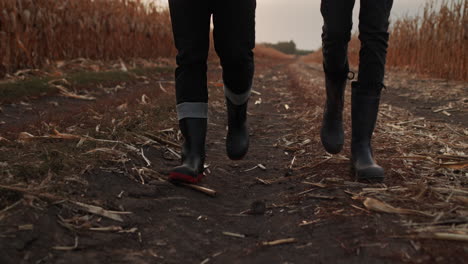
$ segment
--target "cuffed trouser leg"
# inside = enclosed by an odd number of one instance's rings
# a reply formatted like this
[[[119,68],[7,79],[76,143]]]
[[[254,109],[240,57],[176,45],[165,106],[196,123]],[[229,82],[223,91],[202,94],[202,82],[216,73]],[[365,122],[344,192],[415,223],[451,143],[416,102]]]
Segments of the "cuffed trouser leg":
[[[361,40],[360,59],[358,80],[362,87],[369,87],[369,89],[375,88],[380,91],[383,85],[385,70],[386,57],[389,37],[388,29],[389,25],[389,18],[391,10],[393,4],[393,0],[361,0],[361,6],[359,18],[359,33],[360,31],[359,39]]]
[[[215,49],[220,59],[223,70],[223,79],[225,87],[225,95],[234,105],[241,105],[248,101],[250,94],[254,72],[254,55],[252,50],[255,46],[255,18],[256,0],[224,0],[222,1],[215,1],[213,12]]]
[[[251,87],[247,89],[244,93],[238,94],[234,92],[229,88],[226,86],[224,86],[224,91],[226,98],[227,98],[235,105],[241,105],[245,103],[249,100],[251,93]]]
[[[175,45],[178,51],[176,59],[178,67],[175,72],[177,109],[178,119],[189,118],[207,118],[207,104],[208,100],[207,81],[207,62],[209,47],[209,39],[211,11],[208,1],[178,0],[169,0],[169,4]]]
[[[177,104],[176,108],[178,119],[179,120],[181,120],[185,118],[207,118],[208,116],[208,103],[198,102],[185,102],[183,103]]]
[[[341,79],[346,78],[349,70],[347,51],[348,51],[348,44],[351,38],[352,22],[352,13],[355,2],[355,0],[321,0],[321,12],[323,17],[324,23],[322,30],[322,37],[323,67],[328,78],[335,79]]]

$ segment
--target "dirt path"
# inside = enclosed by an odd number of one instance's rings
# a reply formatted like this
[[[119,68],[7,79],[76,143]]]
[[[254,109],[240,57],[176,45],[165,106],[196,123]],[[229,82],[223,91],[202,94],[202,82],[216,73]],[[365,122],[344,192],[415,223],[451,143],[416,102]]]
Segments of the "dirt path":
[[[318,134],[321,120],[323,96],[322,74],[318,65],[307,65],[297,62],[261,60],[257,65],[255,88],[249,111],[252,140],[250,152],[243,161],[233,162],[226,157],[224,143],[226,121],[219,69],[212,64],[210,72],[210,113],[207,149],[207,176],[202,185],[217,191],[217,197],[211,197],[191,189],[170,184],[163,180],[168,169],[178,163],[178,137],[173,102],[173,86],[164,84],[167,93],[160,90],[158,80],[167,79],[172,75],[151,76],[149,83],[136,83],[108,98],[77,106],[81,111],[71,111],[72,115],[64,115],[54,121],[34,119],[35,126],[21,126],[35,135],[47,135],[52,127],[74,135],[87,135],[93,139],[29,139],[22,143],[2,141],[1,169],[4,177],[1,183],[10,186],[19,183],[28,190],[0,191],[1,208],[10,207],[0,212],[0,262],[5,263],[339,263],[462,263],[468,255],[466,243],[431,239],[435,233],[466,235],[468,213],[466,201],[468,171],[459,164],[466,164],[467,131],[466,117],[449,124],[414,114],[390,94],[384,100],[375,142],[375,151],[379,161],[388,172],[385,184],[370,185],[354,182],[349,173],[349,122],[347,122],[347,146],[341,155],[330,156],[321,147]],[[377,213],[362,203],[369,196],[396,207],[413,209],[405,214]],[[91,213],[74,201],[132,214]],[[279,240],[280,245],[267,244]],[[108,143],[94,139],[113,140]],[[460,101],[463,112],[464,102]]]

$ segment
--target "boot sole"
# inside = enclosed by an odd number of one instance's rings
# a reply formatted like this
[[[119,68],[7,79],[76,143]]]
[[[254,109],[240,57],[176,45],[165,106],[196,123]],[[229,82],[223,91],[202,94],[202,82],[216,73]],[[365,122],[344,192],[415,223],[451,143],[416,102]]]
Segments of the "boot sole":
[[[202,173],[198,174],[197,177],[193,177],[193,176],[181,173],[175,172],[170,172],[169,176],[169,180],[172,181],[179,182],[183,182],[193,184],[199,183],[202,179],[204,176],[204,174]]]
[[[322,140],[322,142],[321,140],[322,145],[326,151],[327,152],[331,154],[337,154],[341,152],[344,144],[339,145],[331,146],[327,144]]]
[[[371,170],[358,172],[353,165],[352,167],[351,165],[351,172],[355,179],[360,182],[374,183],[378,183],[383,182],[383,181],[385,177],[384,173],[380,172],[373,171]]]
[[[228,155],[228,158],[231,160],[236,161],[243,160],[246,155],[245,153],[244,155],[239,157],[235,156],[237,157],[232,157]]]

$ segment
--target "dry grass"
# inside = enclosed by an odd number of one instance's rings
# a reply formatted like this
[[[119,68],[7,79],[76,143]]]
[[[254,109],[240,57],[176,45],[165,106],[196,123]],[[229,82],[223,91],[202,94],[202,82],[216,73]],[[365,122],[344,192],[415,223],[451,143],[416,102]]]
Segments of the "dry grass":
[[[12,72],[24,68],[37,68],[56,60],[66,60],[83,57],[94,59],[104,59],[153,58],[172,55],[176,52],[173,45],[170,23],[169,12],[154,5],[145,6],[140,0],[133,1],[125,0],[91,0],[69,1],[41,0],[2,0],[0,6],[0,73]]]
[[[430,1],[425,5],[422,16],[412,17],[404,17],[395,21],[391,27],[391,34],[388,51],[387,64],[389,66],[439,78],[467,81],[468,79],[468,2],[461,0],[443,0],[439,6]],[[360,43],[355,33],[349,44],[349,58],[351,65],[358,66]],[[321,51],[304,57],[304,60],[308,62],[317,62],[321,63],[322,59]]]

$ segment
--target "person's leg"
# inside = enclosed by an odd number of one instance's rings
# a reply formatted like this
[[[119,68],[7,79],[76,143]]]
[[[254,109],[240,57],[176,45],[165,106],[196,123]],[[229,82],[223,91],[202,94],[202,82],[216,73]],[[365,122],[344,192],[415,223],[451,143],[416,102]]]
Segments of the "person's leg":
[[[384,78],[386,58],[389,36],[388,27],[389,29],[389,18],[394,0],[361,0],[361,7],[359,17],[359,38],[361,42],[358,82],[366,85],[370,89],[374,88],[380,91]],[[371,87],[373,83],[375,87]]]
[[[221,63],[223,70],[223,78],[225,89],[226,101],[228,112],[228,132],[226,141],[227,153],[230,158],[235,160],[243,158],[248,151],[249,141],[249,137],[247,125],[247,109],[248,101],[252,87],[254,68],[254,55],[252,50],[255,46],[255,18],[256,0],[225,0],[223,1],[215,1],[214,11],[213,12],[215,49],[220,58]]]
[[[352,83],[352,143],[351,147],[352,155],[352,163],[357,179],[362,180],[381,181],[384,177],[384,172],[383,168],[376,164],[373,155],[371,144],[372,135],[376,124],[380,99],[380,94],[383,87],[384,73],[389,34],[388,32],[389,22],[389,18],[392,6],[394,0],[361,0],[360,21],[359,26],[361,43],[359,73],[358,81]]]
[[[203,174],[205,154],[205,141],[207,126],[208,103],[207,80],[206,74],[207,70],[207,61],[209,46],[209,36],[211,11],[206,1],[180,0],[169,0],[170,11],[175,44],[178,51],[177,60],[178,67],[175,72],[177,106],[176,106],[180,129],[184,138],[184,142],[182,152],[182,165],[171,170],[169,177],[172,180],[184,181],[194,183],[200,181]]]
[[[342,149],[344,142],[344,131],[342,121],[342,116],[344,101],[344,93],[349,69],[347,51],[351,35],[352,23],[352,12],[355,0],[348,0],[344,1],[338,0],[322,0],[321,5],[321,11],[324,21],[322,37],[323,66],[325,74],[326,97],[322,126],[320,134],[322,143],[327,152],[334,154],[339,153]]]
[[[323,63],[323,67],[326,74],[333,79],[345,79],[349,71],[348,58],[347,54],[349,41],[351,37],[352,23],[352,11],[356,0],[321,0],[321,13],[323,18],[324,24],[322,28],[322,41]]]

